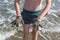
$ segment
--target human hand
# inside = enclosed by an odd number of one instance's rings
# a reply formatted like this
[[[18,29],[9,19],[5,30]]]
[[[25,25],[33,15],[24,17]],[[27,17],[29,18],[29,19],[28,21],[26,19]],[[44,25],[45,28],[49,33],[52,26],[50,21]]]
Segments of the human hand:
[[[22,17],[21,16],[17,16],[15,20],[11,22],[13,28],[14,26],[18,27],[19,23],[22,23]]]
[[[41,21],[37,19],[37,21],[36,19],[33,25],[33,26],[37,26],[35,27],[39,26],[40,22]]]
[[[42,25],[40,25],[40,20],[39,19],[35,20],[35,22],[33,24],[33,26],[35,30],[39,30],[39,27],[43,28],[42,27]]]

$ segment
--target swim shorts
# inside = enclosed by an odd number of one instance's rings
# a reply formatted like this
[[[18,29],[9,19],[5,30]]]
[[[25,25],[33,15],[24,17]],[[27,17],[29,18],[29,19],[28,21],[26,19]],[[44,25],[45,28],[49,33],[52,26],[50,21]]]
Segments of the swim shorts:
[[[43,10],[32,10],[34,11],[23,9],[22,13],[21,13],[24,23],[25,24],[29,24],[34,23],[34,22],[40,14],[42,11]]]

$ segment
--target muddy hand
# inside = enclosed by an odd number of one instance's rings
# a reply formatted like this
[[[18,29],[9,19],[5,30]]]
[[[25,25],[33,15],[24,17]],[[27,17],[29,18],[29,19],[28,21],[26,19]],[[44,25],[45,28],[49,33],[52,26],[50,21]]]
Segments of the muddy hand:
[[[39,30],[39,27],[43,27],[40,25],[40,21],[38,20],[36,20],[33,24],[33,28],[34,26],[35,30]]]
[[[14,26],[18,27],[19,23],[22,23],[22,17],[21,16],[17,16],[15,20],[11,22],[12,26],[10,27],[14,27]]]
[[[37,20],[34,22],[35,27],[36,26],[38,26],[40,22]]]

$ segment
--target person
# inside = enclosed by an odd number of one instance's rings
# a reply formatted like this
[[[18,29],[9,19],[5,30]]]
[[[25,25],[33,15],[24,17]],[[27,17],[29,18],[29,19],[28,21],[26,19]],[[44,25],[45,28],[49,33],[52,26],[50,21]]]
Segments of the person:
[[[23,25],[24,35],[23,36],[23,40],[28,40],[29,30],[29,26],[30,24],[34,24],[35,26],[31,28],[33,28],[32,35],[32,40],[38,40],[38,32],[39,28],[38,30],[39,19],[40,21],[47,13],[51,6],[51,0],[46,0],[46,5],[43,10],[41,9],[43,1],[42,3],[42,0],[25,0],[24,6],[23,7],[23,11],[21,13],[20,8],[20,7],[19,3],[20,5],[19,1],[21,0],[15,0],[14,3],[16,11],[16,19],[11,23],[14,25],[18,26],[19,22],[22,22],[22,18],[24,22]]]

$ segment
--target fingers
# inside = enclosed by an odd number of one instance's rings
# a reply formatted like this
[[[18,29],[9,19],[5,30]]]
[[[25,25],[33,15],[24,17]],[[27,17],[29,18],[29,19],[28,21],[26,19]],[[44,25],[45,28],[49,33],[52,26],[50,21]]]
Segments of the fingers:
[[[22,22],[22,20],[20,16],[16,17],[16,18],[13,22],[9,23],[12,24],[12,27],[16,26],[17,28],[20,22],[21,24]]]
[[[20,25],[18,24],[12,24],[11,27],[18,27]]]
[[[16,27],[16,25],[11,25],[11,27]]]
[[[17,20],[15,20],[10,23],[11,24],[15,24],[15,21]]]
[[[12,26],[10,27],[14,27],[18,26],[18,25],[15,20],[12,22],[11,21]]]
[[[16,27],[20,26],[18,25],[20,24],[16,24]]]
[[[39,24],[40,28],[41,27],[43,26]]]

